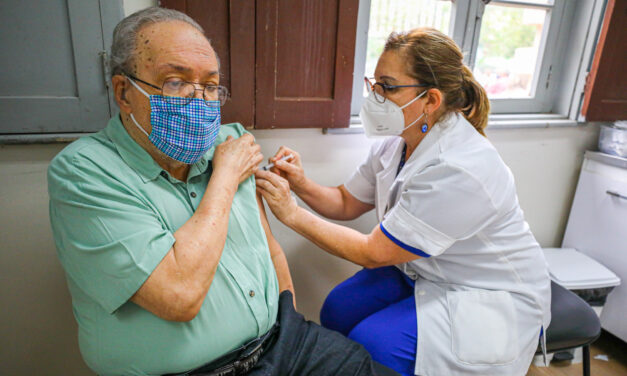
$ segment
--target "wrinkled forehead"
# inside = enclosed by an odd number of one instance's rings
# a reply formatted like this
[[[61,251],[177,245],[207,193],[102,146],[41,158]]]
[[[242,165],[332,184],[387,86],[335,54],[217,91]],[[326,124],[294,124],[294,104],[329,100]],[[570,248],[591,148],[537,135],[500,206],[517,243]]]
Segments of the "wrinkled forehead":
[[[140,29],[137,34],[134,68],[136,72],[153,75],[158,75],[173,67],[184,68],[191,76],[203,76],[209,73],[218,71],[218,63],[216,54],[206,36],[191,25],[181,21],[167,21],[148,25]]]

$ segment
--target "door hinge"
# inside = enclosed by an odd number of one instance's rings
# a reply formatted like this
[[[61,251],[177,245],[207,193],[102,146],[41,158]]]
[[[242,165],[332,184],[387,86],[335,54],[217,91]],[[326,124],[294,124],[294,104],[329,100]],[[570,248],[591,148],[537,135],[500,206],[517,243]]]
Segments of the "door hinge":
[[[109,73],[108,56],[107,51],[101,51],[98,53],[101,59],[103,76],[104,83],[107,90],[110,89],[109,80]]]

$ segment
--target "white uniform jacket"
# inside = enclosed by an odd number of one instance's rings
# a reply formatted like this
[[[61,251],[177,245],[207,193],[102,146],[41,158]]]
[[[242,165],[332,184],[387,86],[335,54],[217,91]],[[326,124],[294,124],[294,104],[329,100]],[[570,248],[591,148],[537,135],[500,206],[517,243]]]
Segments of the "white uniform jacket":
[[[415,294],[417,313],[417,354],[415,374],[429,376],[458,375],[525,375],[538,345],[542,327],[548,327],[550,320],[550,281],[543,253],[525,221],[517,198],[513,176],[491,143],[477,132],[460,114],[452,114],[436,124],[423,140],[396,177],[404,142],[401,137],[391,137],[374,144],[367,159],[346,183],[345,187],[354,197],[366,203],[374,204],[382,231],[399,246],[424,257],[396,266],[416,281]]]

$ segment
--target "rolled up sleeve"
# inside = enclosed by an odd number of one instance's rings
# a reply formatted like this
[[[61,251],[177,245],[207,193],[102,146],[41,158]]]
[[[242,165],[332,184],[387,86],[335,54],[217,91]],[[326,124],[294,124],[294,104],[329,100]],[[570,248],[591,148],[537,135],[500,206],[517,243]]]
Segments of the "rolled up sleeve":
[[[391,239],[404,245],[422,251],[428,256],[438,256],[449,248],[457,241],[474,235],[490,222],[497,212],[484,187],[479,180],[463,169],[447,164],[439,164],[428,168],[411,177],[404,189],[398,202],[386,215],[381,224],[382,231]]]
[[[380,149],[381,145],[377,143],[371,147],[368,157],[349,178],[344,184],[344,186],[349,193],[358,200],[367,204],[374,205],[375,201],[376,187],[376,172],[374,168],[373,159],[377,158],[376,153],[378,149]]]

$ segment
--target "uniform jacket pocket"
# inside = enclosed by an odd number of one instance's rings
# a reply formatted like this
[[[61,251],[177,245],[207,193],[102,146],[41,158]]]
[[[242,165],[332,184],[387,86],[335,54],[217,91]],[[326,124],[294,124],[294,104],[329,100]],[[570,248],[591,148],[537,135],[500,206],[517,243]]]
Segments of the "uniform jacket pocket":
[[[447,291],[447,298],[451,327],[452,351],[460,361],[468,364],[487,365],[505,364],[516,360],[520,352],[518,339],[517,316],[513,300],[509,292],[503,291],[474,290],[470,291]]]

